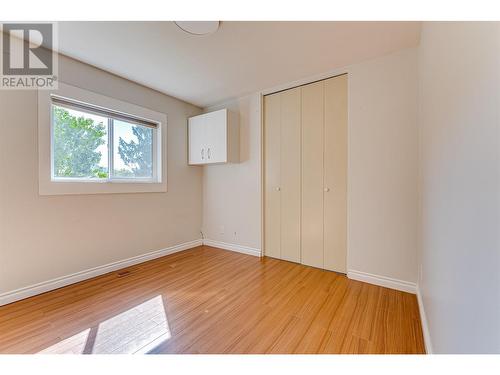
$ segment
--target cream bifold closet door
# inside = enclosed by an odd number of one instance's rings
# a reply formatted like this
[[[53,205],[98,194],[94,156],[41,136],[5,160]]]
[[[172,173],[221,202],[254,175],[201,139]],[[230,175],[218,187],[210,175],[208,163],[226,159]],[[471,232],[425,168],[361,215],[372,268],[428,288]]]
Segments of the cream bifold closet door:
[[[300,113],[301,107],[300,87],[264,97],[265,117],[265,156],[266,160],[265,173],[265,241],[266,255],[277,258],[300,263],[301,177],[301,117]]]
[[[265,227],[264,239],[265,255],[339,272],[346,273],[347,223],[347,75],[343,75],[266,96],[264,100],[264,176],[265,182],[264,217]]]

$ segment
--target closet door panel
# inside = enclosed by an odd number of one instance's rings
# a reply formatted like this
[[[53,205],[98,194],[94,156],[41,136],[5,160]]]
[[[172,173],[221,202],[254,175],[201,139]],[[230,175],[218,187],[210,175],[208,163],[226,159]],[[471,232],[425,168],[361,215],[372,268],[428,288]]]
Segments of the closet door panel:
[[[280,94],[272,94],[264,97],[264,158],[265,162],[264,169],[264,183],[265,187],[264,196],[264,251],[266,256],[277,258],[281,258],[281,208],[280,187],[281,183],[280,168],[281,149],[280,145],[281,109],[281,99]]]
[[[323,81],[311,84],[302,87],[302,203],[302,226],[301,234],[302,264],[323,268],[323,162],[324,113],[324,84]]]
[[[325,80],[325,129],[324,140],[325,144],[324,151],[324,179],[325,183],[324,206],[324,268],[330,270],[346,273],[347,225],[347,74]]]
[[[287,260],[295,262],[300,262],[301,202],[301,95],[301,88],[296,88],[282,92],[281,94],[281,259]]]

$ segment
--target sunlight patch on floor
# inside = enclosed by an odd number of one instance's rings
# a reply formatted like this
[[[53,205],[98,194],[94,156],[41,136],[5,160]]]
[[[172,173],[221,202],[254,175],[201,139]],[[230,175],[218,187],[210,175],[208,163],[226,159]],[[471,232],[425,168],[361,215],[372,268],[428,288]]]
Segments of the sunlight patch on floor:
[[[106,354],[113,353],[130,354],[135,353],[146,353],[162,342],[168,340],[171,336],[167,318],[161,296],[160,295],[102,322],[98,326],[89,328],[59,342],[41,351],[40,353]]]
[[[39,352],[39,353],[44,354],[52,354],[56,353],[63,354],[83,354],[91,329],[89,328],[72,336],[49,347]]]

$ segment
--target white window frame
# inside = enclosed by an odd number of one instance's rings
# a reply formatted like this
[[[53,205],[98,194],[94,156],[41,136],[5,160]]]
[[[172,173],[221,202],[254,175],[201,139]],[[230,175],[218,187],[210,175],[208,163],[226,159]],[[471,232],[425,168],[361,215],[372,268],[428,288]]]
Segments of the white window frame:
[[[39,156],[39,195],[87,194],[116,193],[161,192],[167,192],[165,151],[166,141],[166,130],[167,118],[165,114],[93,92],[59,82],[58,90],[53,91],[43,90],[38,90],[38,134]],[[64,178],[54,176],[53,161],[53,126],[52,122],[53,105],[59,105],[52,101],[56,99],[61,99],[78,104],[90,106],[108,112],[120,114],[148,121],[158,125],[153,130],[153,178],[128,178],[112,177],[113,170],[108,171],[108,178]],[[108,153],[109,167],[113,169],[113,153],[111,137],[113,137],[113,128],[108,120]],[[83,109],[74,108],[80,111],[86,111]]]

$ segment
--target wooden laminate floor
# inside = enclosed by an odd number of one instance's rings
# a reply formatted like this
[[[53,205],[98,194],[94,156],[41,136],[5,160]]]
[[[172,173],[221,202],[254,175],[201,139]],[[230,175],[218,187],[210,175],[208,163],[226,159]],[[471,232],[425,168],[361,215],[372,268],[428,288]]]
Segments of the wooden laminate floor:
[[[414,295],[347,279],[342,275],[275,259],[255,257],[203,246],[144,263],[127,269],[130,273],[115,272],[24,300],[0,307],[0,353],[318,353],[424,353],[424,348],[417,302]]]

